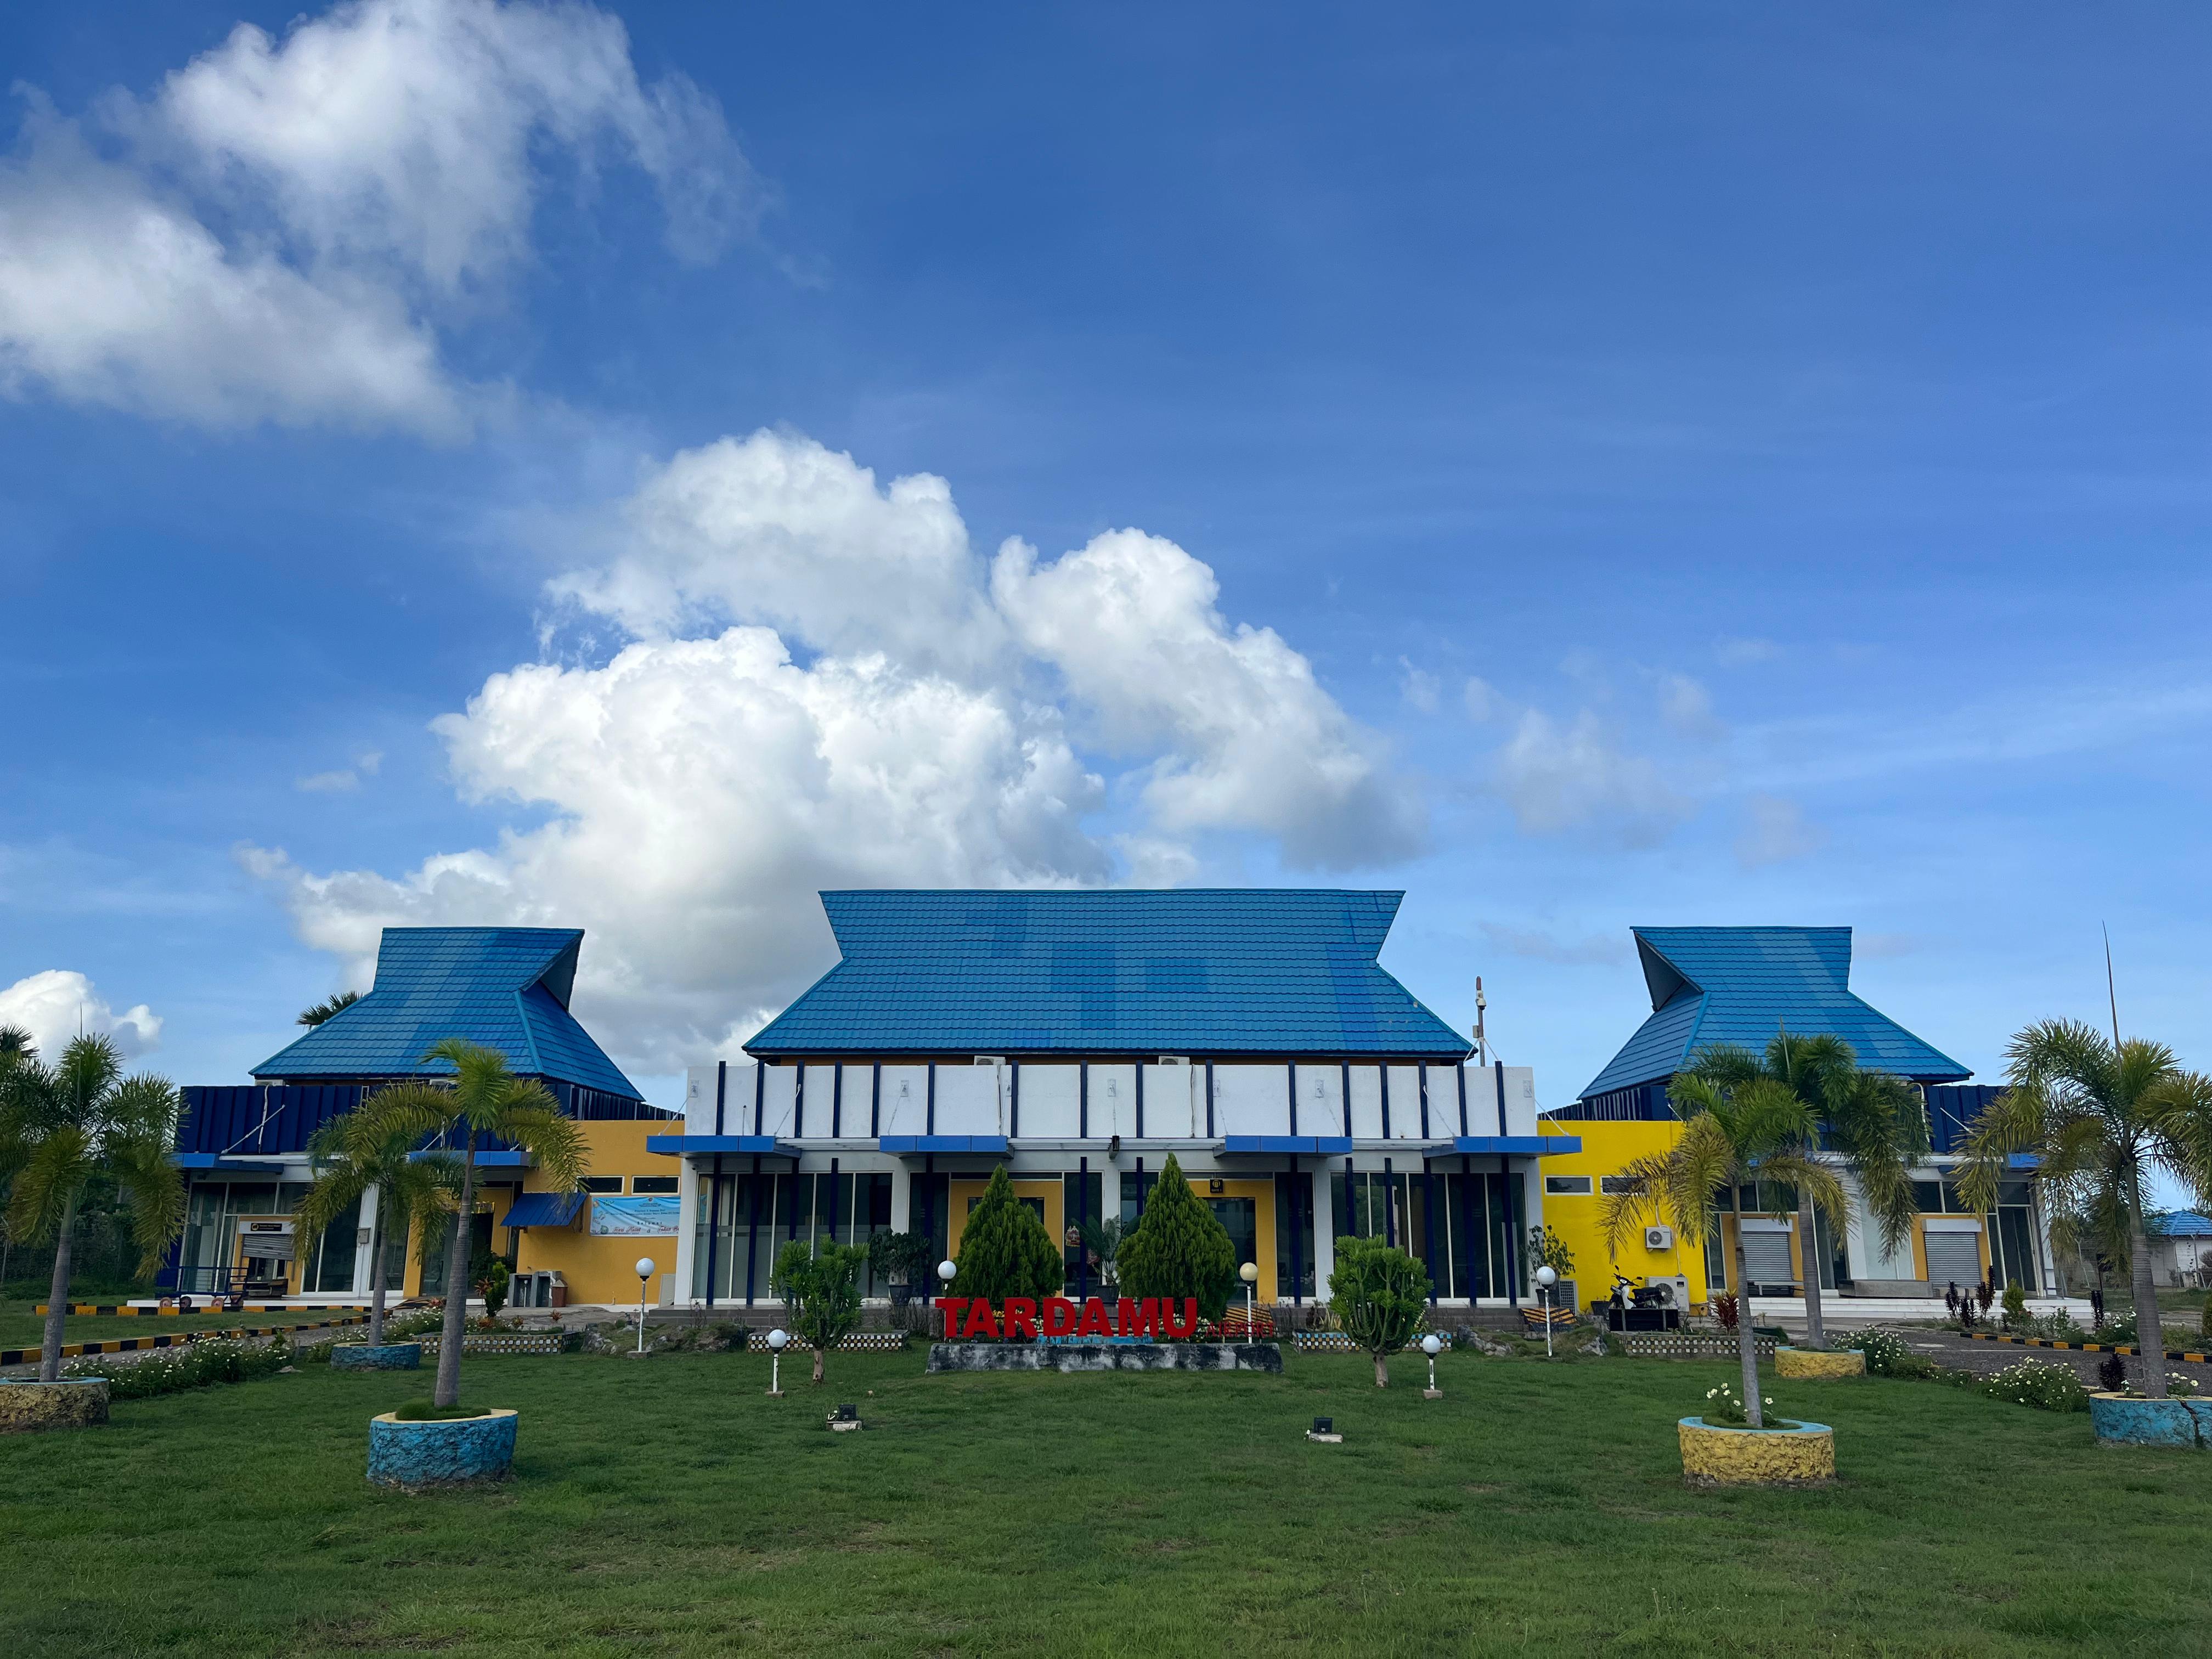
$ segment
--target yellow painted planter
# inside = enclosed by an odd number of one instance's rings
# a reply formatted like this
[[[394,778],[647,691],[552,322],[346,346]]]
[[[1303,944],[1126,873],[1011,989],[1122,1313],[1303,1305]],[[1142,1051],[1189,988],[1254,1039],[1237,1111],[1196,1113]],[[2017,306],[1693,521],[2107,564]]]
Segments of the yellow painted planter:
[[[1858,1350],[1819,1351],[1778,1346],[1775,1351],[1776,1373],[1784,1379],[1831,1379],[1866,1375],[1865,1354]]]
[[[1792,1429],[1754,1429],[1712,1425],[1696,1417],[1680,1419],[1678,1427],[1685,1480],[1694,1486],[1812,1486],[1832,1482],[1836,1477],[1833,1432],[1828,1425],[1805,1422]]]

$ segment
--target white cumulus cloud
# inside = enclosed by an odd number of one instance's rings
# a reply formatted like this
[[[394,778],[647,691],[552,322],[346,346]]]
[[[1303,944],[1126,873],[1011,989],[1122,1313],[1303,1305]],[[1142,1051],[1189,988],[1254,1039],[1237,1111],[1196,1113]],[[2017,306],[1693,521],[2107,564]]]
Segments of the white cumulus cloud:
[[[678,256],[706,258],[744,227],[760,194],[715,106],[681,75],[641,85],[620,21],[587,6],[487,0],[355,0],[293,25],[281,41],[246,23],[143,99],[117,89],[81,117],[64,117],[35,92],[15,153],[0,161],[0,388],[221,427],[268,421],[459,436],[484,394],[457,380],[441,359],[438,328],[489,306],[508,272],[528,256],[528,227],[556,157],[586,186],[605,159],[641,168],[658,189]]]
[[[1212,570],[1175,544],[1132,531],[1109,532],[1051,562],[1011,542],[986,568],[942,479],[921,476],[881,482],[850,459],[793,434],[761,433],[688,451],[653,471],[603,528],[594,562],[553,581],[555,598],[622,628],[627,642],[605,664],[532,664],[493,675],[464,710],[436,721],[458,787],[471,801],[512,804],[520,821],[493,845],[439,854],[404,873],[307,872],[276,850],[245,849],[247,866],[281,890],[305,939],[347,958],[353,984],[366,984],[380,927],[394,923],[563,925],[587,928],[578,1011],[627,1062],[663,1072],[740,1041],[833,959],[816,890],[834,886],[1172,884],[1197,872],[1192,836],[1217,830],[1271,837],[1291,861],[1318,866],[1389,859],[1420,839],[1420,805],[1369,733],[1318,684],[1309,661],[1272,630],[1227,621]]]
[[[1695,803],[1672,787],[1653,759],[1628,752],[1595,713],[1585,709],[1570,724],[1563,724],[1537,708],[1523,709],[1512,735],[1496,757],[1497,785],[1525,833],[1548,834],[1587,826],[1631,844],[1650,844],[1694,811]]]
[[[107,1036],[125,1058],[137,1057],[157,1047],[163,1021],[143,1003],[118,1014],[82,972],[50,969],[27,976],[0,990],[0,1026],[15,1026],[28,1030],[42,1060],[56,1060],[67,1043],[81,1033]]]

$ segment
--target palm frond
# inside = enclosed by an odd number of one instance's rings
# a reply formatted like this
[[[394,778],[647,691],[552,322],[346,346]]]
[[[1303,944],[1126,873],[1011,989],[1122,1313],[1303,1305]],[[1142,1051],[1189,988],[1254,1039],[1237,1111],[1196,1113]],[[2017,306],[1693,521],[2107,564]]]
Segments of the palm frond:
[[[9,1237],[22,1243],[44,1243],[54,1237],[72,1202],[95,1171],[93,1136],[82,1127],[66,1124],[50,1132],[30,1148],[29,1154],[15,1174],[8,1214]]]
[[[132,1236],[141,1250],[140,1273],[149,1275],[160,1267],[167,1250],[184,1230],[186,1191],[180,1172],[170,1158],[168,1135],[140,1133],[110,1140],[106,1149],[106,1163],[129,1202],[132,1220]]]
[[[1763,1074],[1759,1057],[1748,1048],[1734,1043],[1713,1043],[1700,1048],[1692,1056],[1688,1073],[1723,1091],[1733,1089]]]
[[[116,1085],[122,1074],[121,1055],[112,1040],[102,1035],[89,1034],[73,1039],[64,1047],[57,1070],[66,1106],[75,1121],[84,1122],[94,1115],[101,1102]]]

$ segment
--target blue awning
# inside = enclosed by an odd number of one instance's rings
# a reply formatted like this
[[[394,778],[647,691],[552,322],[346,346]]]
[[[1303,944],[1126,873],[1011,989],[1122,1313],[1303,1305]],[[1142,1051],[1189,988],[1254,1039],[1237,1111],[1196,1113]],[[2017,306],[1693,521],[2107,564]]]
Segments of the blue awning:
[[[1504,1136],[1461,1136],[1431,1148],[1432,1155],[1495,1155],[1543,1157],[1578,1153],[1582,1151],[1582,1139],[1577,1136],[1556,1135]]]
[[[879,1137],[878,1145],[880,1151],[896,1155],[969,1153],[1003,1157],[1008,1151],[1007,1137],[996,1135],[915,1135]]]
[[[647,1137],[646,1151],[656,1155],[688,1157],[717,1154],[744,1154],[797,1158],[799,1148],[770,1135],[725,1135],[665,1134]]]
[[[573,1224],[582,1209],[586,1194],[578,1192],[559,1193],[526,1193],[518,1197],[507,1212],[501,1224],[511,1228],[539,1227],[562,1227]]]
[[[179,1167],[185,1170],[233,1174],[279,1175],[287,1172],[287,1166],[282,1164],[238,1160],[210,1153],[179,1153],[173,1156]]]
[[[1351,1153],[1353,1143],[1350,1137],[1298,1135],[1229,1135],[1222,1140],[1220,1149],[1224,1155],[1259,1155],[1289,1154],[1343,1155]]]

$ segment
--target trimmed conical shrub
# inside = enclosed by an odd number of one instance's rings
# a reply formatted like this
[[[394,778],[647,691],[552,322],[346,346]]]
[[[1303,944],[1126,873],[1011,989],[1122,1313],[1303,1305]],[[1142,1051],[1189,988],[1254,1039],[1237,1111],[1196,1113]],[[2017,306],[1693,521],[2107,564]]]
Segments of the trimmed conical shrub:
[[[1045,1297],[1060,1291],[1066,1268],[1061,1254],[1033,1211],[1017,1198],[1006,1167],[997,1167],[982,1196],[967,1218],[957,1258],[957,1274],[949,1289],[961,1296],[1000,1301],[1008,1297]]]
[[[1132,1297],[1196,1298],[1204,1317],[1218,1321],[1239,1281],[1234,1243],[1208,1206],[1191,1188],[1174,1155],[1169,1156],[1134,1231],[1123,1239],[1116,1256],[1120,1295]]]

